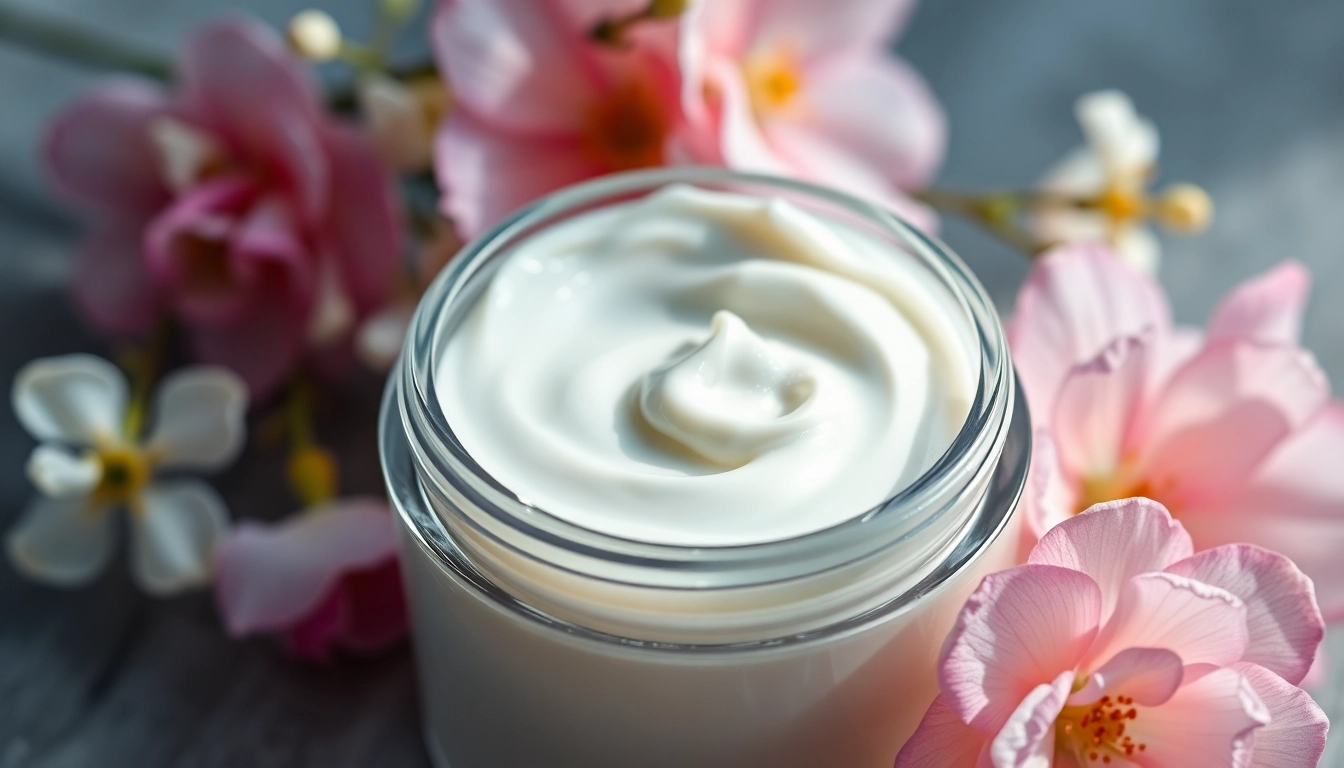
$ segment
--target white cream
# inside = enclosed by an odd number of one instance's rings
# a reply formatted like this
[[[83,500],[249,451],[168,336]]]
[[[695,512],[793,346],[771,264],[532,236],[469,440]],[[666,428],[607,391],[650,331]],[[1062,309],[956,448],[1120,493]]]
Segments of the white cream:
[[[862,514],[919,476],[944,452],[965,419],[974,390],[974,349],[968,349],[958,307],[915,262],[892,257],[891,247],[853,227],[814,215],[784,200],[673,186],[639,200],[576,216],[524,241],[505,261],[464,323],[447,339],[435,382],[442,410],[465,448],[483,469],[525,501],[576,525],[626,539],[689,546],[731,546],[779,540],[814,532]]]

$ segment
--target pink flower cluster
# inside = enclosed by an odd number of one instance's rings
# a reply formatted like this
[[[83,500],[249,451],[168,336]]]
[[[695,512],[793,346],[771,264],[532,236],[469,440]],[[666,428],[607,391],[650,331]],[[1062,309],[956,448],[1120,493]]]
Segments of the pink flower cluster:
[[[237,20],[208,24],[187,40],[177,64],[177,88],[172,94],[152,83],[126,78],[108,81],[74,103],[51,125],[45,146],[49,172],[65,193],[94,211],[96,226],[74,269],[74,291],[87,317],[111,334],[144,334],[166,310],[179,319],[198,358],[229,367],[245,378],[255,398],[273,390],[305,355],[327,362],[344,348],[359,319],[381,306],[391,292],[400,257],[401,230],[394,190],[377,154],[362,135],[329,119],[309,73],[269,28],[253,21]]]
[[[1033,465],[1024,502],[1029,529],[1035,538],[1093,503],[1134,496],[1158,499],[1185,526],[1199,549],[1246,541],[1285,554],[1313,579],[1326,619],[1344,619],[1344,476],[1336,466],[1344,451],[1344,406],[1330,400],[1329,384],[1311,354],[1298,346],[1310,276],[1302,266],[1291,261],[1236,288],[1218,305],[1203,332],[1174,325],[1165,295],[1153,279],[1122,264],[1103,245],[1063,247],[1039,260],[1019,296],[1008,336],[1035,425]]]
[[[434,18],[431,34],[441,72],[456,97],[456,107],[437,136],[436,164],[444,211],[471,237],[519,206],[560,187],[609,172],[674,163],[703,163],[814,180],[882,202],[903,212],[918,223],[931,224],[933,216],[901,193],[926,183],[941,159],[945,133],[943,114],[918,74],[884,50],[913,4],[910,0],[700,0],[676,20],[651,19],[632,26],[621,46],[598,45],[589,34],[601,20],[626,17],[648,5],[640,0],[603,0],[582,3],[523,0],[443,0]]]
[[[964,606],[942,652],[939,667],[941,692],[895,761],[898,768],[1097,766],[1251,766],[1283,768],[1316,765],[1323,753],[1328,724],[1323,713],[1296,684],[1305,676],[1324,631],[1309,581],[1287,558],[1250,545],[1228,545],[1194,554],[1190,537],[1162,506],[1145,498],[1101,504],[1050,529],[1031,552],[1028,564],[988,576]]]

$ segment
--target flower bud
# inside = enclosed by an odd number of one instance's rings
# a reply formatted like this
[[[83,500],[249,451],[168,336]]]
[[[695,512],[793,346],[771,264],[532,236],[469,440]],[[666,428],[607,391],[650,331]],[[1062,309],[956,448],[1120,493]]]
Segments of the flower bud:
[[[342,45],[342,34],[335,20],[326,12],[315,9],[310,9],[301,12],[292,18],[288,28],[288,40],[293,49],[307,59],[318,62],[329,61],[339,55]]]
[[[1154,214],[1156,218],[1166,227],[1175,232],[1192,234],[1201,232],[1209,226],[1214,214],[1214,204],[1207,192],[1200,187],[1192,184],[1180,183],[1168,187],[1156,201]]]

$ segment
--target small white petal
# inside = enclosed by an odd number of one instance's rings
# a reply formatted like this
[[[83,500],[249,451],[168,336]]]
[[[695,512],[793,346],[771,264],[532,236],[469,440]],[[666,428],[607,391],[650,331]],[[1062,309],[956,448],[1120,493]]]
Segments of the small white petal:
[[[29,432],[40,440],[86,445],[113,440],[121,434],[121,424],[127,405],[127,385],[125,377],[112,363],[86,353],[66,356],[34,360],[23,367],[17,374],[12,392],[12,403],[18,419]]]
[[[226,532],[228,522],[226,508],[214,490],[199,480],[184,480],[151,485],[142,496],[142,508],[132,516],[132,573],[138,583],[147,593],[162,596],[202,586],[210,581],[214,548]]]
[[[210,367],[195,367],[175,372],[166,377],[156,394],[153,430],[146,448],[157,455],[159,466],[167,468],[182,467],[217,469],[226,466],[234,460],[244,446],[247,388],[242,379],[227,369]]]
[[[352,302],[341,283],[341,278],[334,267],[326,266],[321,270],[318,281],[316,302],[311,314],[307,330],[307,339],[310,345],[320,348],[334,344],[345,338],[355,322],[356,312]]]
[[[1076,107],[1077,117],[1090,144],[1111,174],[1143,174],[1156,163],[1159,147],[1158,131],[1151,122],[1139,116],[1128,96],[1119,91],[1109,90],[1088,94],[1080,98]]]
[[[35,486],[47,497],[61,499],[79,498],[90,494],[101,478],[102,472],[101,464],[93,453],[77,455],[62,447],[45,444],[37,447],[31,455],[26,468],[28,476]]]
[[[160,173],[166,186],[176,192],[183,192],[199,181],[205,171],[225,154],[218,142],[208,134],[179,120],[164,117],[154,121],[149,132],[151,140],[158,151]]]
[[[411,304],[398,302],[390,305],[371,316],[362,324],[356,337],[355,350],[357,357],[372,370],[383,372],[390,370],[401,351],[414,309]]]
[[[1157,236],[1149,227],[1132,226],[1122,229],[1114,243],[1115,251],[1122,261],[1140,272],[1151,275],[1157,273],[1161,260],[1161,246]]]
[[[7,554],[15,569],[30,579],[58,587],[77,587],[90,583],[105,569],[113,550],[114,530],[110,509],[92,509],[87,498],[57,500],[40,497],[31,502],[19,521],[9,532],[6,543]]]

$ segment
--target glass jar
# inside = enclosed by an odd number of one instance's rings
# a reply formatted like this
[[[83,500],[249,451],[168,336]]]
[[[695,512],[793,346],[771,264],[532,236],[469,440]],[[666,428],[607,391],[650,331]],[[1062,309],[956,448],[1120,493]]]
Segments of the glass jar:
[[[880,207],[802,182],[703,168],[672,168],[611,176],[560,191],[525,209],[466,247],[428,290],[412,322],[403,354],[385,392],[380,432],[382,460],[400,531],[402,567],[411,607],[426,740],[436,765],[457,768],[550,765],[610,768],[634,766],[887,768],[937,692],[936,658],[963,600],[985,574],[1011,565],[1018,546],[1014,512],[1026,477],[1031,433],[999,323],[984,289],[955,255]],[[527,238],[575,215],[638,198],[673,183],[761,196],[776,196],[890,243],[892,258],[910,259],[963,315],[956,319],[979,382],[968,418],[946,453],[920,478],[881,504],[829,528],[783,541],[729,547],[679,547],[624,540],[572,525],[522,501],[474,462],[454,434],[434,392],[440,352],[503,260]]]

